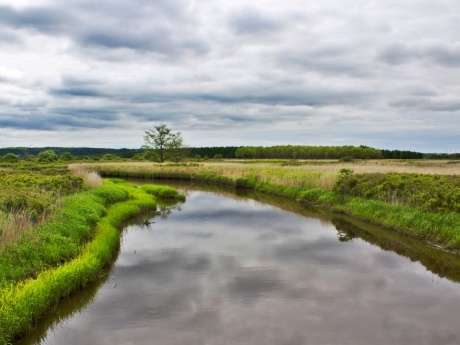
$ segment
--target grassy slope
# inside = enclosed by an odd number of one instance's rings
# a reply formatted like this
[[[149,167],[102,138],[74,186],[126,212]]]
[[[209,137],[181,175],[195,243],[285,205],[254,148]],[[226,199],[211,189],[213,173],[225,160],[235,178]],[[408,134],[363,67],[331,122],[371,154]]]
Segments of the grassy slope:
[[[0,281],[0,344],[6,344],[16,336],[27,332],[47,310],[57,303],[60,299],[98,279],[102,270],[110,264],[119,245],[120,228],[124,221],[142,213],[156,208],[156,199],[141,189],[119,180],[106,181],[102,187],[69,197],[65,201],[64,206],[53,222],[41,225],[36,233],[34,240],[25,239],[9,247],[1,256],[0,269],[1,274]],[[175,194],[168,189],[166,193]],[[161,188],[157,190],[158,194],[162,192]]]

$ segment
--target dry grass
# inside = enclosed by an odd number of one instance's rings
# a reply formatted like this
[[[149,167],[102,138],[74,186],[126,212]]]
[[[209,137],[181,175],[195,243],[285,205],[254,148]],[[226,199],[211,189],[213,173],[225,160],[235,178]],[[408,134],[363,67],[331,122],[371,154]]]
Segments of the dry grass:
[[[460,165],[449,161],[429,160],[374,160],[349,162],[343,162],[328,160],[296,161],[294,165],[283,165],[281,161],[259,160],[254,162],[229,160],[230,161],[208,162],[200,163],[199,165],[179,166],[146,162],[79,164],[72,165],[71,170],[96,171],[115,171],[120,170],[128,172],[150,172],[159,171],[171,173],[212,173],[225,176],[234,179],[252,176],[262,181],[284,186],[318,188],[331,190],[335,182],[339,171],[345,168],[350,169],[357,173],[385,173],[392,172],[449,175],[458,175],[460,171]]]
[[[4,246],[15,241],[20,237],[25,234],[30,234],[32,230],[35,225],[31,218],[26,211],[13,212],[5,213],[0,210],[0,249],[3,249]]]
[[[96,188],[102,185],[102,179],[100,175],[96,172],[92,170],[88,169],[85,169],[77,165],[71,165],[69,168],[75,176],[78,176],[84,178],[85,184],[88,188]]]

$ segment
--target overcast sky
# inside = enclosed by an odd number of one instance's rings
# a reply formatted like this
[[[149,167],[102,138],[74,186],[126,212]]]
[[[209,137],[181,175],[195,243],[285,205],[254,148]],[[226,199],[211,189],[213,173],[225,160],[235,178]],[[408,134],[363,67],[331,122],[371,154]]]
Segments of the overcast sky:
[[[155,124],[166,123],[175,131],[180,131],[188,146],[205,146],[301,144],[312,145],[366,145],[380,148],[413,150],[425,152],[460,152],[460,2],[456,0],[315,0],[259,0],[253,1],[229,0],[0,0],[0,146],[76,146],[137,148],[143,144],[143,133]]]

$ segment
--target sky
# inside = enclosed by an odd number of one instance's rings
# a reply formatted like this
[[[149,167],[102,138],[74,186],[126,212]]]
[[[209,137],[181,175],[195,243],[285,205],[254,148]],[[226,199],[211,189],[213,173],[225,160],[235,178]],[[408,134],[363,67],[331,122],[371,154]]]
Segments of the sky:
[[[255,0],[251,2],[236,0],[53,0],[0,0],[0,147],[31,146],[138,148],[144,143],[144,131],[164,122],[175,132],[180,132],[187,146],[357,145],[428,152],[460,152],[460,2],[456,0],[333,0]]]

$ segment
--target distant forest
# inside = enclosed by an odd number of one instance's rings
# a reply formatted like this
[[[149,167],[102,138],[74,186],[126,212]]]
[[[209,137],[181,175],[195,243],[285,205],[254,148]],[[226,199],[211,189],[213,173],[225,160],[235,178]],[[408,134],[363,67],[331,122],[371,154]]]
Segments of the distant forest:
[[[419,159],[423,158],[446,159],[460,159],[460,154],[426,154],[418,152],[399,150],[382,150],[364,146],[313,146],[291,145],[281,145],[271,147],[251,146],[201,147],[184,148],[185,157],[200,159],[222,158],[227,159],[237,158],[250,159],[263,159],[267,158],[276,159]],[[0,148],[0,157],[9,153],[13,153],[22,159],[32,156],[37,157],[40,152],[51,150],[55,152],[59,157],[65,153],[70,153],[73,157],[81,159],[99,159],[104,158],[143,159],[143,149],[132,149],[124,148],[120,149],[100,148],[79,147],[75,148],[55,147],[44,147],[40,148],[30,147],[10,147],[6,148]]]
[[[132,158],[134,155],[143,152],[139,149],[130,149],[124,148],[120,149],[100,148],[95,148],[81,147],[77,148],[55,147],[44,147],[40,148],[30,147],[31,148],[23,147],[12,147],[8,148],[0,148],[0,157],[8,153],[12,153],[15,154],[21,158],[25,158],[29,156],[37,156],[41,152],[51,150],[55,152],[59,156],[66,152],[68,152],[73,156],[81,158],[84,157],[99,158],[107,154],[113,155],[122,158]]]

